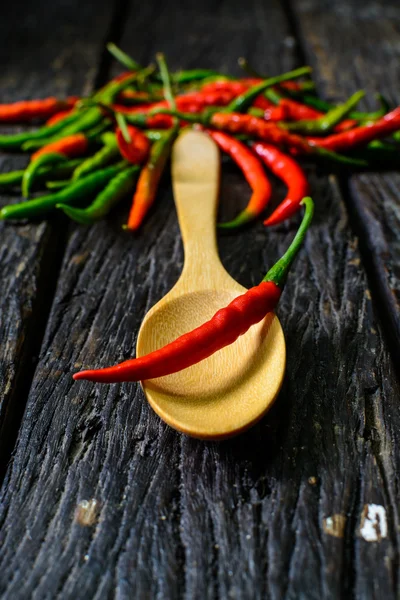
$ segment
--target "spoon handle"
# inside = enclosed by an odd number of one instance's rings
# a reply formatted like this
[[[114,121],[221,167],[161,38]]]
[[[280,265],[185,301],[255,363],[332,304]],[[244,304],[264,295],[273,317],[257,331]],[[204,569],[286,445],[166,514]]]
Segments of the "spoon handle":
[[[219,260],[216,239],[216,218],[218,199],[220,172],[220,162],[219,151],[215,143],[204,133],[198,131],[188,130],[180,135],[174,145],[172,153],[172,181],[175,203],[178,215],[185,255],[184,266],[180,280],[190,284],[193,290],[204,288],[217,287],[222,270],[226,274]]]

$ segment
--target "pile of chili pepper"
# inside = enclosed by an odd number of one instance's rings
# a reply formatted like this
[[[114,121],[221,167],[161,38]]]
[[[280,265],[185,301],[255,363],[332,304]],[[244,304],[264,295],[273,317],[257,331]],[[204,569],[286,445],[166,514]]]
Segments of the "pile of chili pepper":
[[[217,224],[222,229],[234,230],[260,217],[266,226],[276,225],[294,216],[310,193],[310,186],[301,162],[312,160],[364,169],[398,164],[400,133],[400,107],[390,109],[385,99],[378,96],[379,107],[374,112],[362,112],[356,108],[365,93],[359,90],[343,103],[330,105],[316,96],[309,67],[302,67],[280,75],[267,77],[254,71],[243,58],[239,62],[246,72],[246,77],[236,78],[208,69],[195,69],[169,73],[163,55],[157,55],[157,64],[143,67],[112,43],[107,48],[126,70],[88,97],[48,98],[0,105],[0,124],[40,124],[36,129],[0,135],[0,151],[30,153],[29,163],[24,170],[0,174],[0,190],[20,188],[24,201],[3,206],[0,210],[0,219],[11,221],[43,217],[60,210],[73,221],[87,225],[105,217],[121,201],[130,195],[133,201],[124,230],[136,231],[140,228],[157,196],[157,190],[174,142],[182,128],[195,127],[204,130],[240,168],[251,189],[251,196],[244,209],[230,221]],[[97,380],[108,381],[132,380],[159,376],[171,372],[169,363],[185,368],[188,354],[200,361],[214,345],[206,345],[217,323],[225,323],[220,332],[221,342],[213,352],[233,341],[251,325],[261,319],[278,301],[282,275],[295,253],[292,246],[284,269],[278,269],[279,277],[268,274],[262,284],[235,301],[195,335],[202,340],[202,351],[194,351],[190,335],[154,360],[134,360],[113,369],[99,371]],[[269,174],[281,179],[287,187],[286,196],[270,215],[266,212],[273,192]],[[312,201],[306,199],[306,215],[294,246],[297,250],[311,219]],[[235,323],[231,320],[238,310],[254,316]],[[94,379],[93,371],[75,375]]]
[[[143,67],[113,44],[108,44],[110,51],[126,70],[87,98],[70,97],[65,99],[49,98],[0,105],[0,123],[27,124],[46,122],[34,130],[0,135],[0,151],[25,151],[31,154],[26,170],[0,174],[0,189],[19,188],[26,201],[3,206],[0,211],[0,220],[15,220],[41,217],[60,210],[78,223],[89,224],[105,217],[116,204],[131,194],[132,204],[124,229],[135,231],[139,229],[156,198],[158,185],[168,160],[172,145],[181,128],[190,126],[204,129],[224,152],[238,165],[251,188],[252,193],[246,206],[233,220],[218,224],[222,229],[235,229],[259,217],[269,226],[278,224],[296,214],[303,198],[309,194],[310,188],[301,160],[319,160],[364,168],[397,164],[400,133],[400,108],[389,109],[386,101],[380,96],[380,107],[373,112],[359,112],[356,107],[364,95],[363,91],[356,92],[344,103],[334,106],[317,98],[310,76],[311,69],[307,66],[270,78],[257,74],[242,58],[239,63],[247,72],[244,78],[236,78],[208,69],[195,69],[171,73],[171,97],[166,96],[161,63]],[[272,192],[270,173],[282,180],[288,188],[285,198],[270,215],[267,211]]]

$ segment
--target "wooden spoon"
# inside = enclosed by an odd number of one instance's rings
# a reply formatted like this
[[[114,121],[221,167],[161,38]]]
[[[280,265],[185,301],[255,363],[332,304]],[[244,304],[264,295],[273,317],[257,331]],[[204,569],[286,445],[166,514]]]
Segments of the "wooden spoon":
[[[262,321],[252,327],[234,343],[217,352],[202,362],[171,375],[142,382],[143,389],[151,406],[160,417],[172,427],[193,437],[204,439],[220,439],[238,434],[258,421],[271,406],[280,389],[284,376],[286,353],[283,331],[276,316],[271,313]],[[141,356],[161,347],[210,319],[217,311],[246,290],[225,271],[219,259],[216,240],[216,216],[219,185],[220,158],[218,149],[214,142],[204,133],[189,130],[180,135],[173,148],[172,157],[172,178],[174,195],[183,241],[185,256],[184,267],[180,278],[170,292],[147,313],[140,328],[137,344],[137,356]]]

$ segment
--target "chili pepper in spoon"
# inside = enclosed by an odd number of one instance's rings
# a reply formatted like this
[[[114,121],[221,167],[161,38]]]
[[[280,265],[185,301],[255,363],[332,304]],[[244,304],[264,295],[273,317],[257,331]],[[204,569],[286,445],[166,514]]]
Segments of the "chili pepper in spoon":
[[[305,213],[297,234],[286,252],[281,258],[268,272],[261,283],[236,298],[227,306],[216,313],[208,322],[185,334],[160,349],[139,358],[129,360],[112,367],[102,369],[81,371],[72,375],[75,380],[84,379],[104,383],[110,383],[145,380],[164,376],[179,371],[199,362],[233,342],[253,325],[261,320],[277,305],[289,270],[302,244],[313,215],[314,205],[312,199],[308,197],[302,201],[305,206]]]

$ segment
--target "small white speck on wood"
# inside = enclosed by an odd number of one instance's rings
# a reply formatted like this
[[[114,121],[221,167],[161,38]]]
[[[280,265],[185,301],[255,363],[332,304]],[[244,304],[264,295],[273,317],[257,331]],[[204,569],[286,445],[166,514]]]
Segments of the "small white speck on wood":
[[[360,534],[363,539],[368,542],[378,542],[387,537],[387,524],[386,511],[383,506],[374,504],[365,504],[361,515]]]

